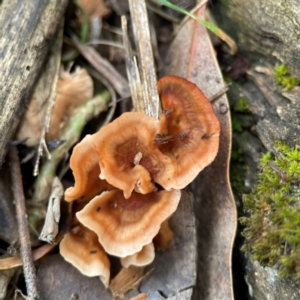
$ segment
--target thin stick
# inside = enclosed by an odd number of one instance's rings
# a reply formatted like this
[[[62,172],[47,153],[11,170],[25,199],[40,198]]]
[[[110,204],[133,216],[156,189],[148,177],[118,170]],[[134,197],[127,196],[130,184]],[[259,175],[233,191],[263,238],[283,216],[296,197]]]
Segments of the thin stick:
[[[225,86],[218,92],[211,97],[209,99],[210,102],[213,102],[226,93],[229,89],[229,86],[232,84],[229,84]]]
[[[27,291],[29,297],[35,300],[40,299],[37,289],[36,284],[36,279],[35,268],[33,262],[31,250],[30,237],[28,229],[27,215],[26,213],[25,198],[23,192],[23,188],[22,177],[20,167],[20,163],[17,150],[14,146],[9,152],[11,172],[12,183],[14,199],[15,203],[18,226],[21,248],[20,247],[21,256],[23,263],[23,268]]]
[[[71,228],[67,225],[66,227],[61,230],[55,239],[54,243],[52,244],[45,244],[38,248],[33,250],[32,253],[32,257],[33,261],[36,261],[43,257],[56,247],[64,236],[70,229]],[[19,256],[15,256],[11,257],[8,257],[0,259],[0,271],[22,266],[23,264],[22,258]]]
[[[133,32],[135,37],[135,41],[138,49],[139,57],[140,73],[143,87],[143,91],[145,107],[145,113],[151,116],[158,118],[160,111],[160,105],[159,98],[157,90],[157,86],[156,73],[153,58],[153,52],[152,50],[148,19],[146,7],[145,0],[135,1],[137,0],[129,0],[129,5],[132,22]]]
[[[72,39],[75,46],[78,50],[95,69],[110,82],[117,92],[121,97],[127,97],[130,93],[128,83],[124,77],[113,67],[111,63],[100,55],[93,47],[86,45],[81,44],[77,37],[74,34],[70,33]]]
[[[129,40],[127,28],[127,21],[125,16],[122,16],[121,18],[123,37],[123,43],[126,67],[127,75],[131,92],[131,97],[134,108],[136,111],[145,113],[145,103],[143,97],[144,97],[143,90],[143,86],[141,82],[139,71],[136,60],[132,53],[131,45]]]
[[[49,160],[51,155],[46,144],[45,136],[49,129],[52,109],[55,103],[56,95],[56,89],[61,61],[61,50],[63,42],[64,22],[64,17],[61,21],[60,25],[55,42],[53,46],[54,51],[52,53],[49,57],[49,59],[41,77],[36,87],[36,90],[39,91],[44,85],[45,80],[50,83],[47,86],[48,91],[45,91],[45,94],[49,95],[47,100],[47,107],[43,122],[42,130],[38,147],[37,152],[37,157],[35,163],[33,174],[34,176],[38,176],[40,160],[43,155],[44,150],[46,153]],[[42,100],[38,102],[40,106]]]

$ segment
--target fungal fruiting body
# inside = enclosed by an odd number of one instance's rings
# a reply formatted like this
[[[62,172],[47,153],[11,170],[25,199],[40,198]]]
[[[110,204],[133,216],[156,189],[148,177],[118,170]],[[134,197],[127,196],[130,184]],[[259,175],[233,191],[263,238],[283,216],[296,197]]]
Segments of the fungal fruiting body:
[[[154,141],[159,121],[142,113],[135,112],[125,113],[102,129],[97,135],[98,140],[99,162],[101,170],[101,178],[105,179],[114,186],[124,191],[124,197],[129,198],[133,190],[145,194],[156,191],[155,182],[162,185],[166,177],[174,176],[174,166],[170,158],[162,153],[157,147]]]
[[[74,264],[74,259],[66,258],[66,242],[84,242],[87,235],[91,235],[93,241],[98,240],[92,245],[101,253],[100,249],[109,254],[120,257],[123,266],[149,264],[155,258],[154,246],[160,249],[165,249],[172,245],[173,233],[167,221],[177,208],[181,195],[181,189],[190,183],[200,171],[212,162],[218,151],[220,127],[219,121],[215,115],[211,104],[196,85],[182,78],[174,76],[166,76],[158,81],[158,91],[162,102],[163,114],[159,120],[138,112],[125,113],[93,135],[86,136],[74,149],[69,163],[75,178],[75,185],[65,191],[65,199],[69,201],[76,201],[80,210],[76,212],[76,218],[85,230],[81,229],[81,236],[71,231],[64,239],[61,246],[61,251],[66,260],[71,261],[82,273],[86,274],[85,269],[78,262]],[[104,269],[102,276],[105,285],[109,276]],[[91,265],[91,257],[97,258],[90,253],[87,265]]]
[[[166,189],[173,188],[181,189],[188,185],[199,173],[202,170],[214,160],[217,154],[219,145],[220,124],[214,112],[210,102],[196,85],[182,78],[174,76],[167,76],[162,78],[158,82],[158,90],[160,97],[163,110],[158,135],[160,137],[165,136],[169,137],[169,141],[163,143],[159,140],[157,140],[158,147],[163,153],[171,158],[176,168],[176,176],[172,177],[165,187]]]
[[[162,222],[169,218],[178,206],[181,194],[180,190],[164,191],[153,192],[145,195],[134,192],[127,200],[121,190],[111,190],[113,191],[104,192],[90,201],[85,208],[76,214],[79,221],[85,226],[97,234],[100,242],[107,253],[120,257],[125,257],[141,251],[144,246],[152,242],[153,238],[157,235],[161,226]]]
[[[83,274],[90,277],[96,276],[100,276],[103,282],[106,287],[108,286],[110,275],[110,262],[106,253],[103,248],[99,242],[96,234],[92,231],[88,229],[81,225],[77,225],[69,232],[65,235],[60,244],[60,252],[64,259],[69,262],[73,265]]]

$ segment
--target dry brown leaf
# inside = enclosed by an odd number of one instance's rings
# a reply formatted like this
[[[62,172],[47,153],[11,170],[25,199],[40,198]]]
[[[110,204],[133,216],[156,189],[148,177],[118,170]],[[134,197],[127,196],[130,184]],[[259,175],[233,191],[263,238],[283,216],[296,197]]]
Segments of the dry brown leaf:
[[[29,106],[24,115],[22,120],[18,131],[16,137],[16,139],[20,141],[26,139],[28,139],[25,144],[28,146],[33,146],[38,144],[40,137],[42,129],[43,118],[44,114],[44,108],[42,111],[42,109],[38,107],[38,102],[34,99],[33,98],[30,102]]]
[[[64,193],[64,189],[62,184],[59,178],[55,177],[52,183],[52,188],[50,196],[48,202],[48,206],[45,221],[44,220],[44,225],[39,237],[40,240],[45,241],[51,244],[53,243],[58,233],[59,227],[58,229],[61,214],[60,205],[60,201],[62,198]]]
[[[85,69],[77,68],[73,73],[71,73],[62,69],[57,84],[57,88],[55,104],[52,110],[49,131],[46,137],[49,140],[59,139],[59,134],[64,127],[68,117],[73,109],[93,97],[93,82],[87,71]],[[39,142],[44,124],[47,105],[45,105],[38,100],[39,94],[37,91],[33,96],[29,103],[29,106],[23,117],[23,119],[16,136],[17,140],[22,140],[28,138],[26,145],[31,146],[37,145]]]
[[[130,266],[127,268],[122,268],[115,278],[111,280],[109,287],[114,297],[117,297],[124,298],[125,293],[132,289],[137,289],[142,279],[145,277],[144,274],[145,267]]]
[[[58,139],[61,131],[64,127],[69,116],[74,108],[82,104],[93,97],[93,82],[90,76],[86,70],[78,67],[73,73],[71,73],[62,69],[60,76],[57,83],[57,94],[54,106],[52,110],[49,131],[46,136],[47,140],[51,140]]]
[[[197,258],[196,247],[197,242],[196,237],[194,201],[193,195],[182,190],[182,196],[178,208],[170,219],[169,222],[170,228],[174,233],[174,246],[162,251],[157,251],[154,262],[146,268],[146,271],[154,268],[153,272],[143,280],[139,290],[143,292],[151,294],[154,291],[159,291],[168,298],[174,295],[179,291],[185,290],[190,287],[194,287],[196,283]]]
[[[231,252],[235,235],[237,218],[235,204],[229,181],[229,162],[231,146],[231,127],[228,101],[225,94],[213,102],[214,110],[219,119],[221,126],[220,145],[219,152],[215,160],[211,165],[201,172],[191,185],[191,189],[195,196],[196,210],[198,217],[198,233],[199,237],[198,248],[198,272],[197,297],[203,300],[226,300],[233,299],[233,294],[231,268]],[[209,98],[218,93],[224,86],[222,77],[209,36],[205,27],[193,20],[189,20],[178,33],[170,49],[168,57],[170,64],[168,72],[186,78],[196,84],[205,94]],[[196,12],[197,16],[203,19],[205,15],[205,5]]]

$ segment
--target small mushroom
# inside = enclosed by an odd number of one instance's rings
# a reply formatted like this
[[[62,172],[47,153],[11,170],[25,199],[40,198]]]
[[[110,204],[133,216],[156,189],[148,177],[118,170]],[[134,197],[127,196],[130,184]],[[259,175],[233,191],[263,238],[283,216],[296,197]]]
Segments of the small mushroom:
[[[165,76],[158,81],[158,89],[164,113],[161,117],[159,129],[157,133],[160,136],[164,136],[168,137],[169,141],[163,143],[157,142],[157,146],[164,154],[169,156],[176,165],[175,176],[170,178],[166,185],[161,185],[168,190],[171,188],[182,189],[194,179],[198,174],[202,170],[214,160],[217,154],[219,145],[220,123],[214,112],[210,102],[196,85],[183,78],[175,76]]]
[[[75,186],[68,188],[65,192],[65,201],[73,201],[79,199],[84,199],[89,200],[98,194],[106,190],[110,190],[114,188],[104,180],[99,179],[100,172],[99,159],[99,155],[92,135],[86,135],[84,139],[74,147],[73,152],[70,159],[70,168],[72,169],[75,180]]]
[[[100,276],[103,283],[106,287],[108,287],[110,275],[110,262],[108,257],[103,248],[100,244],[97,236],[95,233],[79,224],[78,226],[74,227],[70,232],[66,234],[60,243],[60,252],[64,259],[70,263],[75,267],[83,274],[90,277]]]
[[[121,258],[121,263],[123,267],[127,268],[131,265],[140,266],[145,266],[149,264],[154,260],[155,256],[155,251],[153,243],[152,242],[149,244],[144,246],[141,251],[140,251],[129,256],[127,256],[123,258]]]
[[[80,211],[76,213],[78,220],[85,226],[96,233],[98,235],[99,241],[107,253],[120,257],[125,257],[141,251],[144,246],[150,243],[158,232],[163,221],[164,221],[177,209],[181,194],[180,190],[162,191],[150,193],[145,195],[133,192],[127,200],[121,190],[111,190],[103,193],[92,200]]]
[[[117,188],[123,190],[125,198],[130,197],[132,191],[134,190],[140,193],[145,194],[158,190],[154,184],[154,181],[163,186],[167,182],[170,177],[174,176],[174,167],[170,158],[160,152],[154,141],[159,122],[157,119],[138,112],[131,112],[125,113],[103,128],[98,133],[94,135],[97,142],[100,159],[101,177]]]

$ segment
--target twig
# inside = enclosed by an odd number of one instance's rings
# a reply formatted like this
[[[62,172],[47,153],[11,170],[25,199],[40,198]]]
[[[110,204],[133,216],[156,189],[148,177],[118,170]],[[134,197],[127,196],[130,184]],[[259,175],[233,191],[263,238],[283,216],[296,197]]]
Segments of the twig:
[[[57,246],[57,245],[68,231],[69,231],[70,227],[68,223],[59,233],[55,239],[54,243],[52,244],[45,244],[42,246],[32,251],[32,257],[33,261],[34,261],[38,260],[43,257],[48,253],[54,248]],[[0,270],[5,270],[17,267],[24,265],[20,256],[14,256],[12,257],[8,257],[0,259]]]
[[[35,300],[40,299],[37,289],[36,284],[36,278],[35,269],[32,258],[31,250],[30,237],[28,227],[27,216],[26,212],[25,199],[23,192],[23,188],[22,177],[20,168],[20,164],[17,150],[14,146],[9,152],[11,172],[12,183],[14,199],[16,208],[16,212],[18,224],[18,228],[20,240],[21,248],[20,247],[22,262],[23,260],[23,268],[27,291],[29,297]]]
[[[156,73],[153,58],[153,53],[151,43],[151,39],[150,35],[148,18],[147,13],[145,0],[135,1],[137,0],[129,0],[129,5],[132,22],[133,31],[139,55],[140,72],[143,88],[143,95],[145,106],[145,113],[151,116],[158,118],[160,111],[160,105],[159,98],[157,90],[157,86]]]
[[[143,97],[144,97],[143,92],[143,86],[141,82],[139,71],[136,60],[136,57],[132,55],[132,50],[128,35],[127,24],[127,20],[125,16],[122,16],[121,18],[123,37],[123,44],[124,50],[127,75],[131,92],[131,97],[134,108],[137,111],[145,113],[145,103]]]
[[[218,92],[211,97],[210,96],[209,101],[212,103],[213,102],[226,93],[229,89],[229,86],[232,84],[229,84],[225,86]]]
[[[130,94],[129,90],[128,83],[124,77],[110,64],[108,60],[104,59],[93,47],[86,45],[81,44],[77,37],[74,34],[70,33],[75,46],[84,57],[90,62],[92,66],[110,82],[121,97],[126,97]]]
[[[39,171],[39,166],[40,160],[43,155],[45,149],[48,159],[51,159],[51,155],[46,144],[45,135],[49,130],[51,114],[52,109],[55,103],[56,95],[56,89],[61,60],[61,51],[63,40],[64,18],[60,21],[60,25],[55,42],[53,46],[54,51],[50,56],[46,66],[44,70],[44,73],[37,84],[43,86],[44,81],[45,81],[44,77],[52,81],[47,87],[49,94],[47,101],[46,113],[44,117],[44,122],[42,128],[42,130],[38,147],[37,156],[35,163],[33,174],[35,176],[37,176]],[[39,87],[37,85],[36,89]]]
[[[50,189],[54,178],[56,173],[56,168],[63,158],[68,152],[73,145],[79,140],[83,129],[87,122],[100,113],[106,109],[109,98],[109,94],[105,91],[95,97],[76,109],[74,113],[70,118],[66,127],[64,131],[60,137],[60,139],[67,141],[52,152],[52,156],[50,160],[45,161],[41,168],[40,173],[34,185],[34,193],[32,199],[32,204],[44,203],[44,202],[48,197],[50,193]],[[36,215],[31,213],[32,216]],[[31,224],[35,223],[34,220]],[[40,213],[36,214],[40,216]]]
[[[268,164],[271,169],[272,169],[277,173],[278,173],[282,181],[286,182],[286,176],[285,174],[274,162],[270,161],[266,164]]]

